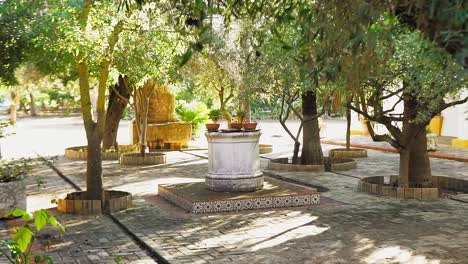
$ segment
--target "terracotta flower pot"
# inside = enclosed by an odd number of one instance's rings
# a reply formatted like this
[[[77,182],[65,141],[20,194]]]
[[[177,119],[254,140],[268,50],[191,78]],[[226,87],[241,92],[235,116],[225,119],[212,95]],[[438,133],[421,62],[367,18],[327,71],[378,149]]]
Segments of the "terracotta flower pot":
[[[253,123],[243,123],[243,128],[246,130],[255,130],[257,126],[257,123],[255,122],[251,122]]]
[[[217,131],[219,129],[220,125],[220,124],[213,123],[209,124],[207,124],[209,123],[205,124],[207,130],[210,131]]]
[[[242,129],[243,125],[242,123],[231,123],[231,129]]]

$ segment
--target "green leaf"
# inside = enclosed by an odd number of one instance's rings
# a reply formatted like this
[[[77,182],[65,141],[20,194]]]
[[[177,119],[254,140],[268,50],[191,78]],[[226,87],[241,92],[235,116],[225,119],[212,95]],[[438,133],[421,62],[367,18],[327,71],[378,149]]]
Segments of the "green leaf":
[[[25,252],[31,242],[34,235],[32,231],[28,228],[25,226],[23,226],[18,229],[16,234],[13,237],[13,238],[18,244],[19,248],[21,252]]]
[[[34,220],[36,228],[39,231],[43,229],[46,225],[48,221],[49,216],[47,212],[45,210],[41,210],[36,212]]]

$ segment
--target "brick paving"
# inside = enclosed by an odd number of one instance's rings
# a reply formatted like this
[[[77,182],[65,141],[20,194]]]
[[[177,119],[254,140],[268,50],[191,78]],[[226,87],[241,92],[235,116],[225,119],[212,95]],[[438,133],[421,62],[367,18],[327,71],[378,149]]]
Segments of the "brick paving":
[[[171,164],[150,166],[121,166],[115,161],[104,161],[105,185],[109,188],[133,192],[135,207],[113,215],[148,245],[171,263],[394,263],[468,263],[468,204],[448,199],[440,199],[429,202],[373,196],[357,192],[356,187],[359,178],[368,176],[398,174],[398,155],[369,150],[369,158],[359,159],[357,169],[340,173],[270,172],[283,177],[310,184],[324,186],[330,190],[321,194],[333,202],[319,206],[244,212],[192,215],[156,197],[158,184],[201,181],[207,171],[207,160],[186,153],[168,152],[167,160]],[[127,236],[106,216],[80,216],[60,214],[52,210],[68,227],[68,231],[60,237],[55,230],[48,230],[40,240],[50,239],[53,244],[50,253],[58,263],[115,263],[115,257],[121,255],[126,263],[154,263],[152,259]],[[30,183],[28,202],[36,208],[46,206],[51,197],[73,191],[64,181],[48,168],[40,167],[33,172],[47,180],[47,188],[38,189]],[[433,174],[468,179],[468,163],[431,158]],[[84,187],[85,162],[60,159],[55,165],[79,186]],[[287,148],[281,148],[266,157],[276,157],[288,154]],[[206,150],[192,152],[202,156],[206,155]],[[266,169],[268,159],[262,159],[262,168]],[[325,153],[336,146],[324,145]]]

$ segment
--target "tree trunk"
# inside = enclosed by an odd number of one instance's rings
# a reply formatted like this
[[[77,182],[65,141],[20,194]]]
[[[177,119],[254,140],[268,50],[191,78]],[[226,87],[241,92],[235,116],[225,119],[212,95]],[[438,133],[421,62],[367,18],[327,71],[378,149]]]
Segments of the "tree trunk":
[[[410,153],[409,161],[409,165],[408,172],[409,178],[408,178],[410,186],[419,187],[428,187],[432,186],[432,179],[430,162],[428,153],[427,148],[427,141],[426,132],[424,127],[419,128],[419,132],[414,139],[412,145]]]
[[[110,91],[107,111],[106,114],[106,119],[103,138],[103,149],[105,150],[109,149],[113,147],[118,152],[118,146],[117,137],[119,125],[121,119],[124,111],[128,103],[130,96],[130,87],[127,86],[124,79],[122,75],[120,75],[118,81],[114,86],[115,87],[110,87],[109,91]]]
[[[149,100],[146,105],[146,107],[143,107],[144,111],[146,111],[142,114],[141,119],[141,129],[139,137],[140,141],[140,150],[141,154],[144,158],[146,150],[146,143],[147,127],[148,121],[147,123],[148,118],[147,115],[148,117]]]
[[[86,174],[87,198],[93,200],[101,200],[104,198],[103,193],[103,187],[102,164],[101,142],[101,138],[99,137],[96,125],[94,125],[92,131],[88,131],[91,133],[87,133],[88,146],[87,151],[87,169]]]
[[[34,97],[32,93],[29,93],[30,101],[30,115],[33,116],[37,116],[36,106],[35,105],[35,101]]]
[[[399,150],[400,155],[399,174],[398,186],[403,187],[408,187],[409,185],[409,169],[410,163],[409,165],[410,159],[410,150],[405,148],[403,148]]]
[[[292,161],[293,164],[299,164],[299,155],[298,157],[299,153],[300,143],[299,141],[295,141],[293,154]]]
[[[347,124],[346,129],[346,149],[349,150],[350,150],[350,146],[351,124],[351,109],[348,107],[346,107],[346,120]]]
[[[15,125],[17,121],[17,106],[15,102],[12,102],[10,106],[10,123],[13,125]]]
[[[304,92],[302,94],[303,124],[303,145],[301,157],[301,164],[311,164],[318,165],[323,164],[323,153],[321,148],[319,131],[319,127],[317,109],[316,95],[315,91],[310,91]]]

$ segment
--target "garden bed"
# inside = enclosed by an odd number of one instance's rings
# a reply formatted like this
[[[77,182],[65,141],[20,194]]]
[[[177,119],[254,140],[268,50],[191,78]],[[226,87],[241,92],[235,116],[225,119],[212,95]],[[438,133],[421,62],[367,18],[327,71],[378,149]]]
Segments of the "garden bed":
[[[432,176],[432,187],[400,187],[396,186],[398,176],[374,176],[372,177],[367,177],[360,180],[358,184],[358,190],[366,193],[383,196],[387,196],[400,198],[411,199],[432,200],[440,197],[441,191],[452,191],[468,193],[468,181],[466,180],[443,176]]]
[[[314,172],[335,171],[340,171],[354,169],[357,167],[357,162],[352,159],[346,158],[332,158],[324,157],[324,165],[313,165],[293,164],[289,158],[281,158],[269,160],[268,169],[272,170],[295,171],[310,171]]]
[[[103,210],[111,212],[116,212],[127,209],[132,207],[132,196],[130,193],[121,191],[114,191],[104,191],[105,198],[104,199],[104,204],[102,207],[102,202],[99,200],[90,200],[86,199],[86,191],[70,193],[63,199],[59,199],[57,209],[61,212],[65,213],[78,214],[101,214]]]
[[[124,153],[136,152],[137,150],[134,145],[119,145],[119,151],[110,151],[102,152],[102,159],[105,160],[119,160],[120,156]],[[74,147],[70,147],[65,149],[65,157],[70,159],[83,160],[87,160],[87,146],[78,146]]]
[[[367,150],[365,149],[353,148],[349,149],[343,148],[338,148],[336,149],[331,149],[329,152],[329,157],[336,158],[363,158],[368,156],[367,154]]]
[[[145,156],[143,156],[139,153],[130,153],[122,154],[120,158],[120,164],[125,165],[153,165],[162,164],[166,163],[166,155],[162,153],[152,152],[148,153],[145,153]]]

